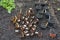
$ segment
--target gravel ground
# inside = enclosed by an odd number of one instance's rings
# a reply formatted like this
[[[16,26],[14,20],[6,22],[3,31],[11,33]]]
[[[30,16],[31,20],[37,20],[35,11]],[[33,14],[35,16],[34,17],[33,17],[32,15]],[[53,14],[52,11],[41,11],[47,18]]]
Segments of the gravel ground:
[[[48,36],[50,29],[42,30],[38,27],[38,30],[40,30],[43,33],[43,37],[42,38],[40,38],[36,36],[33,36],[33,37],[20,38],[20,36],[16,34],[14,31],[14,25],[11,23],[10,20],[12,16],[16,15],[17,12],[19,12],[20,8],[21,8],[21,6],[23,6],[24,5],[24,3],[23,4],[21,4],[22,3],[22,0],[20,1],[20,0],[15,0],[15,3],[16,3],[16,8],[14,9],[11,14],[8,14],[7,10],[4,9],[4,8],[0,7],[0,40],[57,40],[56,38],[55,39],[51,39]],[[60,28],[58,28],[58,27],[55,29],[57,34],[60,30],[59,30]],[[30,6],[29,7],[31,6],[31,7],[33,7],[33,5],[31,5],[31,4],[34,4],[34,2],[30,2]],[[59,18],[60,16],[58,16],[59,15],[59,13],[57,14],[58,19],[60,20]],[[28,2],[25,2],[28,3]],[[26,4],[29,5],[29,4]],[[21,5],[20,4],[21,4]],[[22,7],[23,8],[23,7]],[[57,26],[57,25],[56,26]]]

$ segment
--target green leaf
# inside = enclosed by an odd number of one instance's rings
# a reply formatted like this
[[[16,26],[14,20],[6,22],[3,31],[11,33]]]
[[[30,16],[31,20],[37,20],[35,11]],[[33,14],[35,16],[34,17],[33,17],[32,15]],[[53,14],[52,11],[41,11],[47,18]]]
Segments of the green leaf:
[[[9,0],[10,2],[14,2],[14,0]]]
[[[0,6],[5,7],[3,8],[7,9],[8,13],[12,13],[11,12],[13,8],[14,10],[15,6],[14,0],[1,0],[0,2]]]

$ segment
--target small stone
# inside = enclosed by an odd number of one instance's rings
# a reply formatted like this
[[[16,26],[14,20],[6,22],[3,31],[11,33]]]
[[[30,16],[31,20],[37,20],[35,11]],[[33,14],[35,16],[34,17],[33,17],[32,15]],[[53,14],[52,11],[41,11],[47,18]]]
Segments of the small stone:
[[[32,28],[33,32],[36,28]]]
[[[28,8],[31,10],[33,8]]]
[[[34,25],[32,26],[36,27],[38,26]]]
[[[31,34],[26,34],[26,36],[29,36]]]
[[[26,21],[27,24],[30,24],[28,23],[30,22]]]
[[[38,32],[35,32],[35,34],[38,34]]]
[[[24,17],[23,15],[22,19],[26,18]]]
[[[19,30],[15,30],[15,32],[19,32]]]
[[[39,19],[36,20],[39,21]]]
[[[20,22],[20,18],[19,20],[16,21]]]
[[[22,25],[25,27],[27,27],[27,25]]]
[[[30,13],[30,9],[28,12]]]
[[[30,29],[26,27],[25,29],[28,30]]]
[[[25,18],[25,20],[28,20],[28,18]]]

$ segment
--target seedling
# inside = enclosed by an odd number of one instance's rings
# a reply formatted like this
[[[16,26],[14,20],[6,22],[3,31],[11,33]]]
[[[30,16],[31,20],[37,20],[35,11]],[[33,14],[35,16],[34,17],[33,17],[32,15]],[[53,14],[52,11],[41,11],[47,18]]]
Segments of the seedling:
[[[16,8],[15,7],[14,0],[0,0],[0,6],[1,6],[9,11],[7,12],[10,13],[11,13],[12,9]]]

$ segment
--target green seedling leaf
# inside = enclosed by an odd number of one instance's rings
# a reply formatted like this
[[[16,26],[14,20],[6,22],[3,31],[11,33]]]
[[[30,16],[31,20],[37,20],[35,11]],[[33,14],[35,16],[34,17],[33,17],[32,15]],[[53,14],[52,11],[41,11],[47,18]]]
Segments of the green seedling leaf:
[[[14,10],[15,6],[14,0],[1,0],[0,2],[0,6],[1,6],[6,9],[7,9],[8,13],[12,13],[11,12],[13,8]]]

